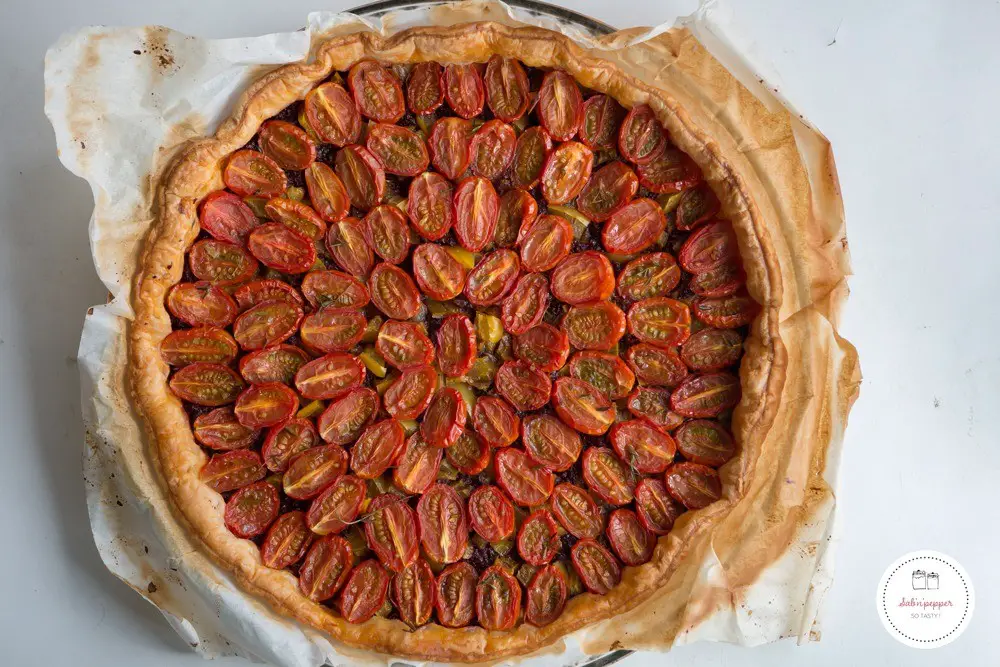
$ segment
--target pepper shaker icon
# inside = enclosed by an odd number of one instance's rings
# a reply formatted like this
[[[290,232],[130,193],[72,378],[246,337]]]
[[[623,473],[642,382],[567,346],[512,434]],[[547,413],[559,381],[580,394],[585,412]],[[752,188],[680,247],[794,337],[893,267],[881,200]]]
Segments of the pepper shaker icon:
[[[911,577],[912,587],[913,590],[926,590],[927,586],[927,575],[925,571],[921,570],[914,570]]]
[[[926,576],[926,588],[929,590],[939,590],[939,574],[935,572],[928,572]]]

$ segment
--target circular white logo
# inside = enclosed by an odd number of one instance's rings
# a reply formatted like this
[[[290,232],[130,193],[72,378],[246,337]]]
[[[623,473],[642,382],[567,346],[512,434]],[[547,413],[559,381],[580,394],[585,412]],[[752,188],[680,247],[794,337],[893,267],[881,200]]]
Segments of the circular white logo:
[[[896,561],[887,569],[879,584],[876,603],[881,620],[887,632],[903,644],[920,649],[936,648],[950,643],[960,636],[970,621],[974,608],[974,590],[969,576],[959,563],[947,555],[933,551],[918,551],[907,554]]]

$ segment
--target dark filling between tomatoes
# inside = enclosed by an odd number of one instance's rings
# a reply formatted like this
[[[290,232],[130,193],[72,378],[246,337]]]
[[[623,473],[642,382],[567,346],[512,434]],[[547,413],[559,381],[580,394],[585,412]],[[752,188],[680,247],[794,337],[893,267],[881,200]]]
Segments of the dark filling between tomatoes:
[[[505,631],[523,622],[544,626],[559,616],[568,598],[583,593],[605,594],[619,582],[623,568],[643,565],[680,515],[718,501],[723,491],[717,469],[737,453],[728,423],[741,395],[738,373],[745,335],[759,308],[748,295],[736,240],[698,166],[675,146],[648,106],[625,109],[608,96],[580,87],[566,72],[533,69],[495,55],[487,64],[387,66],[368,60],[336,75],[265,123],[251,141],[224,163],[225,189],[207,196],[198,209],[202,232],[188,252],[183,279],[166,297],[174,328],[160,348],[172,371],[169,384],[189,413],[195,438],[209,457],[200,478],[226,498],[225,523],[234,534],[259,544],[264,565],[296,574],[303,594],[357,623],[376,615],[400,619],[412,627],[430,622]]]

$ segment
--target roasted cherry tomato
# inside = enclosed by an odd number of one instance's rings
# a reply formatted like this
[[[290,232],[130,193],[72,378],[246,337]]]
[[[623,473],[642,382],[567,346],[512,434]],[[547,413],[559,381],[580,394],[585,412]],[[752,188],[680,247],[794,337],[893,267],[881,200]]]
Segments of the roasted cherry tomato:
[[[541,371],[548,372],[559,370],[565,363],[569,354],[569,341],[564,331],[545,323],[541,323],[514,338],[513,349],[514,355],[520,360]]]
[[[678,254],[678,261],[682,268],[693,274],[703,273],[732,262],[738,259],[739,253],[736,237],[731,224],[725,221],[714,221],[701,226],[690,235],[681,248]]]
[[[745,285],[746,275],[740,262],[734,260],[704,272],[692,275],[687,287],[698,296],[709,298],[725,297],[735,294]]]
[[[538,210],[537,202],[528,192],[521,188],[513,188],[501,196],[497,225],[493,240],[496,245],[502,247],[511,247],[516,243],[519,231],[523,226],[531,224],[537,216]]]
[[[615,421],[617,412],[614,404],[597,389],[585,381],[570,377],[560,377],[554,384],[552,399],[553,405],[560,419],[568,425],[582,433],[590,435],[604,435]]]
[[[565,576],[559,568],[552,565],[547,565],[538,570],[534,575],[527,588],[526,598],[525,621],[537,627],[542,627],[551,623],[562,613],[567,597],[567,585]]]
[[[420,427],[420,432],[426,442],[435,447],[443,449],[449,447],[455,443],[461,435],[467,418],[467,407],[462,395],[455,388],[445,387],[437,391],[426,411]]]
[[[393,319],[405,320],[414,317],[420,309],[421,301],[420,294],[412,279],[406,272],[394,265],[386,263],[380,263],[374,268],[369,279],[369,285],[372,303],[387,316]]]
[[[263,479],[268,474],[259,454],[254,451],[243,449],[213,455],[201,469],[199,473],[199,480],[220,494],[238,489]]]
[[[681,349],[681,358],[689,368],[699,371],[709,371],[718,370],[733,365],[739,361],[743,351],[743,337],[739,332],[729,329],[721,329],[707,328],[694,333],[684,344]]]
[[[714,469],[707,466],[691,462],[683,462],[672,465],[665,475],[665,482],[668,493],[676,500],[691,510],[701,509],[720,499],[722,495],[721,481],[718,472]]]
[[[540,181],[543,171],[553,147],[552,139],[547,131],[540,126],[533,126],[524,131],[518,139],[515,149],[512,172],[513,185],[526,189],[531,189]]]
[[[681,271],[673,256],[665,252],[645,254],[629,262],[618,276],[618,293],[624,298],[635,301],[657,297],[665,296],[675,288],[680,281]]]
[[[495,180],[504,174],[513,160],[517,136],[512,126],[500,120],[491,120],[482,125],[473,135],[470,144],[470,168],[474,174],[490,180]]]
[[[351,309],[360,309],[368,304],[370,297],[367,289],[361,281],[346,273],[330,270],[309,271],[304,278],[301,285],[302,293],[313,308],[329,307]]]
[[[379,161],[387,173],[410,177],[418,175],[427,169],[430,160],[426,145],[421,137],[411,130],[396,125],[377,123],[369,128],[366,140],[366,147]]]
[[[437,120],[432,127],[428,143],[432,163],[435,169],[450,180],[458,180],[465,172],[469,164],[470,157],[469,144],[472,132],[472,126],[470,122],[461,118],[445,117]]]
[[[205,239],[195,243],[189,251],[188,260],[191,271],[200,281],[208,281],[220,286],[236,284],[251,279],[257,271],[258,264],[248,251],[241,246],[212,239]]]
[[[521,588],[519,582],[500,565],[493,565],[483,572],[476,586],[476,608],[479,624],[487,630],[494,631],[508,630],[514,626],[520,613],[521,601]]]
[[[628,324],[629,332],[641,341],[664,347],[671,347],[684,343],[690,335],[691,311],[686,303],[667,297],[656,297],[636,302],[628,311]]]
[[[518,236],[521,261],[526,270],[534,272],[543,272],[552,269],[569,254],[574,234],[570,224],[564,217],[545,214],[539,216],[526,226],[522,226]]]
[[[596,223],[605,221],[627,204],[635,195],[638,189],[638,180],[634,172],[626,165],[619,161],[614,161],[602,167],[593,175],[581,191],[577,199],[577,209]]]
[[[561,144],[549,155],[541,176],[541,189],[543,196],[550,205],[562,204],[575,199],[590,179],[593,162],[593,152],[580,142],[568,141]]]
[[[521,265],[517,258],[517,253],[512,250],[501,249],[492,252],[481,259],[474,269],[470,272],[465,285],[465,295],[474,306],[490,306],[500,301],[514,288]]]
[[[490,109],[497,118],[506,122],[513,122],[524,115],[530,102],[529,84],[527,76],[521,64],[515,59],[494,54],[487,64],[484,80],[487,100]]]
[[[579,457],[582,447],[581,438],[575,430],[550,414],[532,414],[525,416],[522,427],[522,441],[529,457],[536,463],[553,472],[563,472],[572,467]]]
[[[244,244],[248,234],[258,225],[259,221],[251,209],[245,204],[241,198],[229,192],[222,190],[208,194],[201,202],[199,208],[199,221],[201,228],[218,240],[234,244]]]
[[[436,483],[426,490],[418,502],[417,510],[422,546],[429,557],[440,563],[452,563],[461,559],[468,542],[468,527],[463,500],[454,489],[444,483]]]
[[[542,504],[548,499],[554,486],[554,475],[544,467],[535,463],[521,450],[509,447],[497,451],[495,457],[496,477],[502,489],[519,505],[530,507]]]
[[[717,214],[721,205],[719,200],[707,184],[703,183],[682,192],[676,211],[676,225],[679,230],[685,231],[693,229],[703,222],[707,221]]]
[[[285,472],[292,457],[308,449],[320,444],[317,432],[311,421],[303,418],[295,418],[274,426],[268,430],[261,452],[262,457],[268,469],[273,472]]]
[[[365,224],[357,218],[346,218],[330,225],[326,239],[326,246],[332,257],[343,270],[352,275],[360,278],[366,276],[371,271],[374,259],[372,250],[368,245],[365,239]]]
[[[363,210],[368,210],[381,203],[385,190],[385,171],[373,154],[365,147],[357,145],[349,145],[337,152],[334,167],[336,174],[341,180],[353,206]]]
[[[393,481],[397,488],[408,494],[422,494],[435,480],[438,476],[443,455],[441,449],[429,445],[418,432],[410,436],[402,455],[398,461],[392,475]]]
[[[335,534],[341,532],[356,519],[366,498],[367,483],[354,475],[342,475],[311,502],[306,517],[307,524],[311,531],[319,535]]]
[[[435,606],[438,623],[444,627],[453,628],[464,627],[473,621],[475,612],[474,601],[477,579],[477,574],[475,568],[467,562],[463,561],[448,566],[439,574],[436,585]]]
[[[232,294],[241,312],[266,301],[278,299],[301,305],[304,303],[302,297],[294,287],[283,281],[274,279],[262,279],[245,283],[239,287]]]
[[[256,350],[282,343],[296,332],[303,317],[303,310],[300,305],[281,299],[263,302],[244,311],[233,323],[233,336],[244,350]]]
[[[200,362],[187,365],[177,370],[169,380],[169,385],[173,393],[180,399],[200,406],[216,407],[234,402],[246,386],[241,377],[229,367],[221,364]]]
[[[224,511],[224,522],[229,531],[238,537],[248,539],[255,537],[265,531],[277,517],[279,511],[280,501],[277,491],[274,486],[266,482],[261,481],[246,486],[236,491],[227,502]]]
[[[372,209],[364,218],[366,243],[384,260],[392,264],[398,264],[404,260],[409,252],[409,231],[405,214],[398,207],[390,205],[379,205]]]
[[[443,319],[437,333],[437,360],[440,370],[446,375],[452,377],[460,377],[466,374],[474,362],[477,346],[475,330],[471,322],[467,316],[460,314],[450,314]]]
[[[306,522],[304,511],[291,511],[280,515],[270,527],[261,546],[261,558],[264,565],[269,568],[280,570],[299,562],[305,555],[314,537]]]
[[[575,79],[563,70],[552,70],[544,76],[538,95],[538,120],[554,140],[564,142],[573,138],[579,129],[583,120],[583,104],[582,95]]]
[[[506,494],[498,487],[493,485],[484,485],[476,488],[469,497],[468,504],[468,515],[473,530],[486,541],[492,543],[497,543],[509,537],[514,533],[515,523],[513,504]]]
[[[459,471],[468,475],[477,475],[482,472],[488,467],[490,460],[490,447],[467,428],[463,430],[457,441],[445,450],[445,454],[450,464]]]
[[[728,373],[713,373],[709,374],[691,376],[672,392],[671,399],[671,406],[674,411],[686,417],[697,418],[715,417],[738,404],[741,397],[741,389],[739,378]]]
[[[406,567],[393,578],[392,587],[392,599],[402,621],[412,628],[418,627],[427,623],[430,619],[433,611],[436,583],[434,575],[426,561],[418,558],[415,562]]]
[[[379,331],[376,343],[376,348],[389,364],[401,370],[431,363],[434,358],[434,348],[430,340],[419,325],[413,322],[402,322],[390,320],[384,323]]]
[[[645,250],[655,243],[666,228],[666,218],[660,205],[652,199],[639,198],[633,200],[610,216],[602,231],[602,242],[606,250],[613,253],[631,255]]]
[[[437,374],[434,368],[430,366],[422,366],[403,370],[399,378],[384,393],[384,405],[389,414],[400,420],[415,419],[421,415],[429,404],[431,400],[437,385]]]
[[[285,225],[278,223],[268,223],[256,227],[248,236],[248,247],[252,255],[266,266],[278,271],[291,274],[304,273],[315,264],[317,257],[315,247],[311,239]]]
[[[520,361],[510,361],[503,364],[498,371],[494,380],[494,385],[498,393],[519,411],[529,411],[539,409],[549,401],[552,385],[551,380],[547,374],[543,373]]]
[[[634,496],[634,488],[636,483],[635,472],[610,449],[603,447],[591,447],[584,451],[582,459],[582,469],[584,478],[590,490],[599,496],[607,504],[618,506],[631,502]]]
[[[619,559],[627,566],[637,566],[649,562],[652,558],[656,542],[655,536],[643,525],[633,511],[626,509],[618,509],[611,513],[608,520],[607,535],[612,548]]]
[[[332,598],[348,579],[353,562],[353,551],[347,540],[335,535],[327,535],[314,541],[306,555],[299,572],[299,587],[303,595],[316,602],[321,602]]]
[[[474,428],[481,439],[491,448],[501,448],[511,445],[518,437],[520,426],[520,420],[507,402],[500,398],[489,396],[482,396],[476,402],[472,416]]]
[[[424,172],[411,181],[408,192],[407,211],[413,228],[426,240],[435,241],[446,235],[453,225],[454,217],[453,203],[454,189],[449,181],[436,172]]]
[[[641,384],[652,386],[675,387],[687,377],[687,369],[684,364],[673,350],[642,343],[630,347],[626,353],[626,359]]]
[[[368,510],[369,514],[365,524],[366,539],[369,547],[373,550],[385,567],[394,572],[400,572],[417,559],[419,551],[417,516],[402,497],[393,493],[385,493],[372,500]]]
[[[568,483],[563,483],[556,486],[553,491],[551,506],[553,512],[567,532],[577,538],[596,538],[603,530],[603,519],[600,511],[596,503],[587,491],[575,485]]]
[[[271,120],[262,124],[258,133],[258,142],[262,153],[269,157],[283,169],[294,170],[305,170],[316,158],[316,147],[305,131],[293,123],[277,120]]]
[[[390,580],[390,575],[380,563],[373,559],[368,559],[358,564],[351,572],[340,596],[338,608],[342,617],[348,622],[354,624],[364,623],[373,617],[378,610],[384,605]]]
[[[665,483],[659,479],[643,478],[635,488],[635,505],[638,516],[645,528],[655,535],[665,535],[671,530],[677,518],[685,511],[685,507],[669,496]]]
[[[315,497],[341,477],[347,471],[348,455],[340,445],[326,445],[311,448],[292,457],[282,478],[283,491],[288,497],[298,500],[307,500]]]
[[[676,432],[677,447],[686,459],[693,462],[714,467],[718,467],[724,464],[736,454],[736,446],[729,432],[718,422],[707,420],[692,420],[684,423]]]
[[[283,193],[287,187],[287,178],[284,172],[276,162],[262,153],[252,150],[238,150],[227,159],[222,177],[227,188],[242,197],[276,197]]]
[[[444,101],[444,86],[442,80],[442,68],[438,63],[430,61],[418,63],[414,65],[407,80],[406,93],[406,99],[409,109],[415,114],[428,114],[436,110]]]
[[[646,419],[656,426],[666,431],[671,431],[677,428],[683,422],[684,418],[671,410],[670,398],[671,392],[667,389],[656,389],[645,387],[637,387],[628,398],[627,405],[629,412],[635,416]]]
[[[502,311],[502,322],[506,331],[515,335],[523,333],[541,321],[548,307],[550,296],[548,279],[541,273],[530,273],[521,276],[514,289],[503,302]]]
[[[213,450],[226,451],[244,448],[253,445],[259,435],[259,430],[249,428],[239,423],[231,407],[219,407],[194,419],[192,426],[192,431],[196,441],[200,444]]]
[[[759,312],[759,306],[746,292],[719,298],[711,298],[697,297],[694,301],[691,308],[693,313],[698,320],[707,325],[721,329],[730,329],[749,325]]]
[[[606,351],[610,349],[621,339],[625,331],[625,314],[615,305],[606,300],[572,307],[563,317],[561,327],[566,331],[570,344],[578,350],[591,350]]]
[[[318,354],[350,350],[360,341],[365,332],[367,321],[361,312],[335,306],[325,306],[303,318],[300,330],[300,334],[303,345],[306,349]]]
[[[314,241],[321,241],[324,237],[327,230],[325,222],[313,208],[303,203],[283,197],[269,199],[265,206],[265,211],[269,218]]]
[[[329,404],[317,420],[317,429],[321,438],[329,443],[345,445],[354,442],[372,421],[380,408],[380,398],[373,389],[361,387],[352,390]]]
[[[638,164],[647,163],[666,148],[666,133],[648,105],[639,105],[632,108],[626,116],[620,128],[618,139],[619,151],[625,158],[634,163]]]
[[[651,191],[657,193],[675,193],[692,187],[700,183],[703,179],[701,171],[691,158],[675,147],[667,146],[648,161],[638,165],[637,169],[640,184]]]
[[[570,254],[557,265],[552,274],[551,289],[554,296],[561,301],[573,305],[608,299],[615,290],[615,278],[611,264],[604,254],[596,251],[587,251]]]
[[[323,220],[330,222],[336,222],[346,218],[350,208],[350,197],[341,179],[330,166],[324,163],[315,162],[306,169],[304,173],[306,185],[310,201],[315,210]]]
[[[357,141],[361,134],[361,119],[358,109],[350,95],[342,86],[334,83],[325,83],[310,91],[304,98],[304,115],[309,127],[323,142],[342,147]]]
[[[626,397],[633,387],[635,382],[635,377],[633,373],[622,359],[616,355],[607,353],[590,351],[584,351],[574,354],[570,361],[569,370],[572,377],[588,382],[610,400],[614,401]]]
[[[621,578],[621,569],[614,556],[606,549],[593,539],[586,538],[579,541],[572,547],[571,556],[572,563],[584,586],[592,593],[604,595],[611,591],[619,582]]]
[[[463,180],[456,188],[454,198],[454,212],[455,216],[454,233],[460,245],[471,252],[478,252],[491,242],[496,228],[499,212],[499,199],[491,182],[481,177],[474,176]]]
[[[358,359],[351,355],[343,353],[331,353],[307,363],[298,370],[294,380],[296,388],[303,397],[313,400],[324,399],[335,399],[362,385],[366,376],[366,368]]]
[[[404,95],[399,81],[384,65],[371,60],[366,60],[357,63],[350,69],[347,80],[353,94],[355,102],[362,115],[381,123],[395,123],[405,114]]]
[[[351,450],[350,459],[350,467],[355,474],[364,479],[373,479],[378,477],[395,464],[403,452],[405,434],[403,428],[396,419],[386,419],[366,427]]]
[[[542,566],[550,562],[558,552],[561,546],[557,524],[551,512],[545,509],[535,511],[524,520],[519,531],[517,543],[518,552],[523,560],[534,566]]]
[[[445,97],[449,106],[462,118],[469,119],[479,115],[482,111],[485,95],[483,80],[475,64],[449,64],[444,67],[444,79]]]
[[[626,115],[626,111],[612,97],[598,93],[588,98],[583,106],[583,117],[579,132],[579,139],[586,145],[594,150],[613,150],[616,145],[621,124]]]
[[[198,327],[190,329],[176,330],[167,335],[161,343],[160,348],[161,358],[171,366],[181,366],[197,362],[228,364],[238,355],[238,346],[235,340],[223,329],[215,327]]]
[[[417,247],[412,258],[413,274],[422,292],[429,297],[441,301],[451,300],[460,294],[465,284],[467,272],[466,268],[440,245],[433,243],[424,243]]]
[[[632,468],[643,474],[658,474],[664,472],[673,461],[677,450],[677,445],[671,436],[643,419],[634,419],[617,423],[611,429],[609,438],[617,454]]]

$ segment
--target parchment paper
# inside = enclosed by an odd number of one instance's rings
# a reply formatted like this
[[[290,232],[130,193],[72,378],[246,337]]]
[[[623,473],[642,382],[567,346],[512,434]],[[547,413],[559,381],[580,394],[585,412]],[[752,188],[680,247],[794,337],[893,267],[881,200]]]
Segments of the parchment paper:
[[[742,138],[729,147],[776,195],[762,204],[788,286],[781,311],[782,338],[788,351],[789,376],[778,417],[784,440],[768,445],[784,469],[769,472],[780,484],[782,517],[771,513],[743,529],[772,540],[774,551],[751,580],[741,580],[732,545],[710,544],[691,555],[698,561],[653,598],[626,616],[593,626],[535,656],[515,661],[521,664],[570,664],[610,648],[666,649],[673,644],[707,640],[755,645],[789,637],[818,639],[818,610],[831,581],[834,495],[842,431],[860,379],[855,350],[836,334],[837,314],[847,292],[848,257],[842,210],[829,143],[764,88],[762,80],[727,46],[725,20],[709,2],[692,15],[653,29],[631,29],[603,38],[491,1],[391,13],[375,24],[347,14],[310,13],[305,31],[244,39],[206,40],[159,28],[89,28],[64,37],[46,54],[46,106],[64,166],[91,183],[96,206],[89,229],[95,265],[112,298],[87,314],[79,351],[86,437],[85,471],[89,512],[97,546],[109,569],[162,611],[181,636],[206,657],[236,654],[282,666],[389,664],[392,658],[335,647],[319,633],[290,622],[245,594],[190,541],[176,521],[148,463],[143,433],[125,392],[125,327],[130,315],[128,293],[140,242],[151,221],[150,205],[156,174],[185,140],[212,133],[249,81],[278,65],[303,58],[319,36],[366,28],[390,32],[421,23],[449,24],[481,19],[559,29],[645,81],[670,86],[681,102],[711,110],[728,134]],[[699,605],[676,604],[676,590],[686,590]]]

